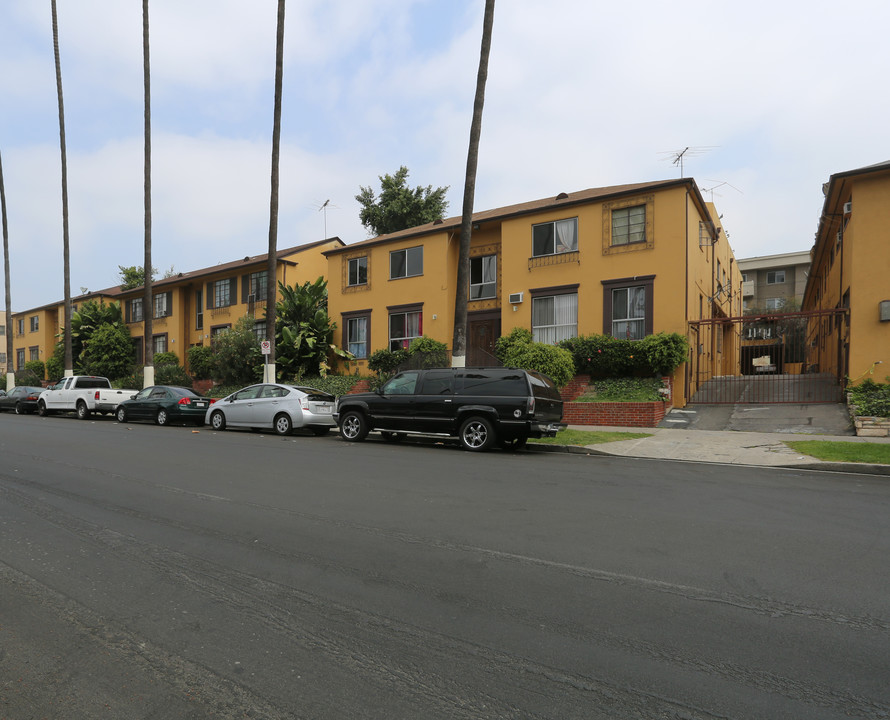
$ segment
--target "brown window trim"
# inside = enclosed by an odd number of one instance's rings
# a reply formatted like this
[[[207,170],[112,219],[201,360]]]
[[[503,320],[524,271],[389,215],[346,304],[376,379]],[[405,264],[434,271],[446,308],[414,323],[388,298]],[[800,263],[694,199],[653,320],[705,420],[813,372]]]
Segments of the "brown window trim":
[[[645,336],[651,335],[654,331],[654,280],[656,276],[654,275],[637,276],[601,281],[603,288],[603,335],[612,336],[612,290],[643,285],[647,289],[646,296]]]
[[[342,329],[341,348],[348,350],[348,320],[363,317],[368,319],[366,336],[367,354],[364,358],[356,358],[360,360],[367,360],[372,353],[371,336],[372,325],[371,320],[372,308],[356,311],[352,311],[341,313],[341,325]]]
[[[580,283],[575,283],[575,284],[529,289],[529,294],[532,298],[558,295],[577,294]]]
[[[420,302],[421,303],[415,303],[387,306],[387,310],[389,314],[395,313],[419,311],[422,311],[424,303]]]

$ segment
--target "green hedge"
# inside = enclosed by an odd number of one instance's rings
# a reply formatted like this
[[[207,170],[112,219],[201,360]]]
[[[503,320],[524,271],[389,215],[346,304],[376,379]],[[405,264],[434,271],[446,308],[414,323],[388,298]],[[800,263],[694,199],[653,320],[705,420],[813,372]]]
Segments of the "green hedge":
[[[582,336],[561,341],[558,345],[571,352],[577,372],[588,374],[594,377],[619,377],[633,375],[668,375],[687,359],[688,343],[685,337],[675,333],[662,333],[647,336],[641,340],[629,340],[603,335]]]
[[[875,383],[872,379],[867,379],[858,385],[850,389],[851,399],[856,408],[858,415],[876,417],[890,417],[890,375],[885,383]]]

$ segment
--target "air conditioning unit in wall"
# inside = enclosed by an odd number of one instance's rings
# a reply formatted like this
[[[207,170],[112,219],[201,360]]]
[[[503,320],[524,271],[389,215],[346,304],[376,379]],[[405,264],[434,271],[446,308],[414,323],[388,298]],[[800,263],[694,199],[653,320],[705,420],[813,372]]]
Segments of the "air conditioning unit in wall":
[[[513,293],[509,294],[509,303],[514,304],[518,304],[523,302],[523,292]]]
[[[844,215],[848,215],[852,213],[852,201],[848,202],[847,201],[844,205],[843,210]]]

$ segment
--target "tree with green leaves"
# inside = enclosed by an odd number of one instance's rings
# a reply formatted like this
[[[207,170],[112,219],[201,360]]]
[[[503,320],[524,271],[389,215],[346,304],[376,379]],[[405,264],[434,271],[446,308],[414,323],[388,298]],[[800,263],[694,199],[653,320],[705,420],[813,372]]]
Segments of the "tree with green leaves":
[[[131,372],[135,359],[135,349],[127,326],[121,324],[103,323],[94,330],[85,343],[78,363],[83,373],[89,375],[103,376],[113,380],[123,377]]]
[[[279,300],[276,304],[276,335],[277,361],[282,377],[301,377],[307,375],[324,375],[327,371],[329,353],[347,358],[351,356],[331,343],[336,325],[329,317],[327,307],[327,282],[322,276],[315,281],[291,287],[279,282]]]
[[[440,187],[434,190],[431,185],[411,189],[407,184],[409,172],[408,167],[402,166],[394,175],[378,176],[381,184],[381,190],[379,198],[371,187],[360,186],[360,193],[354,197],[361,204],[360,220],[372,236],[386,234],[429,223],[443,218],[448,206],[445,196],[450,186]]]
[[[259,341],[255,333],[255,322],[253,317],[248,315],[239,319],[234,327],[214,337],[212,342],[213,358],[211,371],[213,379],[223,385],[246,385],[261,381],[263,360]]]
[[[120,289],[124,291],[133,289],[144,286],[145,282],[145,274],[143,266],[119,266]],[[152,267],[152,279],[155,278],[158,272],[157,268]]]
[[[76,311],[72,313],[71,318],[70,332],[73,362],[72,367],[81,366],[81,357],[86,346],[95,332],[105,325],[110,325],[118,329],[125,329],[129,337],[129,330],[126,325],[123,318],[120,304],[113,302],[107,304],[100,301],[91,300],[86,302]]]

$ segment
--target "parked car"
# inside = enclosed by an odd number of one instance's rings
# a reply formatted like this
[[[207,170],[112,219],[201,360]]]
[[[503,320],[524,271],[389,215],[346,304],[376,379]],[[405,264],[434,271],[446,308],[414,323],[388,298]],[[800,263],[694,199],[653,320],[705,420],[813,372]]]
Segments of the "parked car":
[[[310,387],[294,386],[282,384],[257,384],[242,389],[216,402],[206,413],[206,422],[215,430],[223,430],[230,426],[263,429],[273,429],[278,435],[288,435],[296,428],[306,428],[318,435],[323,435],[336,425],[333,416],[335,397]]]
[[[138,390],[127,390],[113,389],[109,380],[105,377],[93,376],[72,376],[63,379],[58,383],[42,392],[38,400],[38,412],[42,417],[58,412],[76,412],[78,419],[88,419],[93,411],[100,414],[113,413],[121,402],[134,396]]]
[[[7,392],[0,393],[0,411],[13,411],[17,414],[29,414],[37,411],[37,403],[38,397],[43,391],[43,387],[29,386],[18,386]]]
[[[162,426],[177,422],[189,422],[203,427],[207,410],[213,401],[185,387],[173,386],[150,386],[140,391],[131,399],[121,402],[116,409],[115,414],[118,421],[122,423],[140,420],[148,420]]]
[[[396,439],[407,434],[417,434],[457,438],[465,449],[475,451],[487,450],[497,441],[504,447],[520,447],[531,437],[553,437],[561,425],[563,402],[554,382],[546,375],[521,369],[481,367],[477,368],[440,368],[404,371],[391,378],[379,391],[340,396],[335,416],[344,440],[362,441],[372,429],[380,431],[386,439]]]

